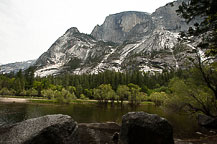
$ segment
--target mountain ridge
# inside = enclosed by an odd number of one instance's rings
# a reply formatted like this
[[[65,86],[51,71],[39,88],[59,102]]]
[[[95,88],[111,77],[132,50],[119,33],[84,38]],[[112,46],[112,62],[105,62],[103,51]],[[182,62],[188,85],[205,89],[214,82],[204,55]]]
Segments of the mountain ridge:
[[[108,70],[112,70],[120,72],[135,70],[155,72],[161,72],[164,70],[170,70],[184,67],[185,60],[185,56],[193,54],[191,52],[192,48],[178,43],[178,33],[182,30],[187,30],[191,24],[185,23],[185,20],[177,16],[175,9],[176,10],[183,0],[173,2],[173,6],[169,4],[159,8],[151,14],[145,12],[129,11],[122,12],[115,14],[111,14],[105,18],[103,25],[96,25],[90,35],[81,33],[77,28],[73,27],[69,29],[59,38],[55,42],[48,50],[48,51],[41,55],[34,65],[37,67],[35,75],[38,76],[56,75],[67,72],[77,74],[89,73],[94,74]],[[184,54],[184,52],[187,48],[188,52]]]
[[[191,52],[193,47],[178,43],[178,32],[187,30],[193,24],[187,24],[183,18],[177,17],[176,10],[181,3],[188,0],[179,0],[172,3],[169,3],[164,6],[160,7],[154,12],[150,14],[145,12],[137,11],[126,11],[110,15],[106,17],[104,23],[101,25],[96,25],[90,34],[80,33],[76,27],[71,27],[51,45],[51,47],[38,58],[34,64],[35,69],[36,67],[35,76],[43,77],[50,75],[57,75],[63,73],[84,74],[82,73],[95,74],[108,70],[112,70],[122,72],[137,70],[147,72],[161,72],[164,70],[171,70],[185,67],[185,57],[195,55]]]
[[[5,64],[0,65],[0,73],[4,74],[14,72],[16,73],[17,72],[20,70],[24,70],[30,67],[31,66],[33,66],[36,61],[37,60],[29,60],[27,61],[17,62]]]

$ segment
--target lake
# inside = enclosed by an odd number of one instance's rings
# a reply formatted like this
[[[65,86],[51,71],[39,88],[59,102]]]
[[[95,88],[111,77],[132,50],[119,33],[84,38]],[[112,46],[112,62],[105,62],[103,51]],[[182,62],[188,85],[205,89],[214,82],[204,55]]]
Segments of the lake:
[[[134,111],[142,111],[150,113],[159,115],[166,118],[172,125],[174,129],[174,136],[177,138],[190,138],[199,136],[195,132],[201,131],[200,127],[198,126],[196,121],[193,117],[189,117],[189,115],[186,115],[168,112],[161,109],[150,104],[138,106],[137,108],[133,108],[127,105],[122,108],[118,106],[113,107],[109,106],[105,107],[106,106],[101,106],[94,104],[74,104],[68,105],[46,104],[24,103],[0,103],[0,125],[11,124],[22,121],[28,119],[42,116],[50,114],[64,114],[69,115],[75,120],[80,123],[101,122],[105,122],[112,121],[121,124],[122,115],[126,114],[127,112]]]

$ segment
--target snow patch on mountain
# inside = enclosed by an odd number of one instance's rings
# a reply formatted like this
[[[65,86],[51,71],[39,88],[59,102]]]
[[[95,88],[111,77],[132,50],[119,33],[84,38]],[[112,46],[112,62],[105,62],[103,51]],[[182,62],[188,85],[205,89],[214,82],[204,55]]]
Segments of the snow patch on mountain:
[[[115,51],[115,49],[111,49],[111,52],[105,55],[103,59],[91,72],[91,74],[98,74],[98,73],[103,71],[101,69],[107,64],[106,61],[110,55],[114,53]]]
[[[35,71],[35,76],[44,77],[48,75],[53,75],[57,74],[61,67],[61,66],[65,65],[62,63],[56,63],[58,64],[49,65],[44,67],[40,69]]]
[[[43,76],[60,74],[66,72],[77,74],[81,74],[85,73],[92,74],[96,74],[108,70],[112,70],[122,72],[134,70],[138,70],[146,72],[161,72],[165,69],[168,70],[182,68],[184,65],[184,58],[188,55],[182,48],[177,46],[178,42],[179,32],[181,31],[187,30],[189,26],[183,19],[177,16],[176,10],[182,2],[180,1],[174,2],[174,6],[168,5],[161,7],[151,14],[140,12],[128,11],[130,12],[122,12],[117,14],[109,15],[101,26],[97,25],[92,32],[91,35],[80,33],[77,28],[70,28],[65,34],[55,41],[55,43],[51,46],[49,50],[40,56],[35,65],[37,67],[35,74],[37,76]]]

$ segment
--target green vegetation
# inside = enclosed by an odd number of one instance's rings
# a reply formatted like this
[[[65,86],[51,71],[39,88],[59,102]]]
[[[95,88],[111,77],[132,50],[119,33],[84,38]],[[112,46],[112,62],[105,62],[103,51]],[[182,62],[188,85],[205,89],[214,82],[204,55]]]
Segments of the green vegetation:
[[[164,104],[165,102],[166,100],[167,102],[168,96],[169,95],[164,92],[155,92],[151,93],[151,94],[149,98],[150,100],[154,102],[156,106],[159,106]]]
[[[197,48],[205,49],[206,51],[206,55],[209,56],[216,56],[217,54],[217,25],[216,27],[217,21],[217,11],[216,6],[217,8],[217,2],[214,0],[205,0],[207,1],[201,0],[191,0],[187,3],[184,3],[184,1],[177,11],[178,14],[189,22],[194,21],[194,19],[199,17],[201,18],[201,22],[197,23],[194,24],[194,27],[190,27],[188,31],[189,32],[182,32],[181,35],[182,40],[194,42],[196,39],[193,38],[200,36],[202,40],[197,46]]]
[[[52,103],[97,103],[95,102],[106,104],[110,102],[112,106],[116,103],[122,106],[127,100],[130,105],[137,105],[149,102],[154,102],[156,106],[165,106],[174,110],[178,110],[183,109],[192,112],[202,112],[211,116],[215,116],[216,108],[216,101],[213,101],[213,92],[207,85],[203,78],[203,76],[198,68],[193,68],[186,70],[182,70],[167,72],[151,74],[139,72],[137,71],[129,73],[121,73],[110,71],[106,71],[102,73],[90,75],[85,74],[81,75],[77,75],[65,74],[57,76],[50,76],[41,78],[39,77],[29,77],[28,72],[32,73],[29,69],[24,72],[20,71],[16,74],[0,74],[0,95],[14,95],[18,97],[36,97],[31,100],[35,102]],[[208,75],[212,78],[213,84],[217,80],[217,76],[216,72]],[[205,67],[208,69],[204,70],[207,74],[209,71],[209,67]],[[18,80],[20,82],[13,83]]]
[[[109,101],[113,105],[115,101],[122,104],[127,100],[130,105],[137,105],[149,101],[154,102],[156,106],[164,106],[176,110],[184,110],[193,113],[202,113],[208,116],[217,117],[217,64],[216,60],[217,50],[217,2],[214,0],[191,0],[187,3],[182,3],[177,12],[190,23],[196,16],[201,18],[201,23],[195,23],[194,26],[189,28],[188,32],[182,32],[180,40],[187,42],[193,42],[198,41],[198,37],[202,38],[200,43],[194,48],[198,55],[199,56],[188,58],[192,63],[191,67],[184,70],[168,71],[161,73],[150,74],[137,71],[122,73],[110,71],[106,71],[97,75],[93,74],[73,75],[67,73],[57,76],[50,76],[42,78],[38,77],[34,78],[34,68],[32,67],[23,72],[21,71],[15,74],[0,74],[0,95],[32,96],[43,97],[52,101],[60,103],[70,103],[77,100],[76,98],[83,99],[80,102],[86,99],[94,99],[101,103],[107,104]],[[185,45],[178,45],[179,48],[173,53],[177,53],[186,51]],[[202,48],[205,52],[206,56],[201,59],[201,55],[198,54]],[[107,43],[100,42],[101,46]],[[74,65],[77,65],[72,61]]]
[[[128,98],[130,95],[129,87],[125,85],[119,85],[117,89],[117,91],[118,99],[116,100],[121,101],[121,107],[123,105],[123,101],[128,99]]]
[[[190,58],[190,60],[193,64],[195,68],[190,70],[189,73],[192,77],[188,77],[183,80],[177,78],[171,81],[171,89],[174,97],[170,98],[171,103],[175,102],[176,108],[178,104],[182,109],[186,108],[193,113],[200,112],[208,116],[217,117],[217,64],[216,60],[217,52],[217,2],[213,0],[191,0],[186,3],[184,1],[177,11],[178,14],[189,22],[194,22],[194,19],[200,17],[201,21],[194,23],[194,27],[190,27],[188,31],[180,33],[181,37],[180,40],[185,42],[198,43],[195,50],[198,53],[197,58]],[[199,54],[201,50],[205,50],[205,57],[201,58],[201,54]],[[200,43],[198,40],[199,37]]]
[[[23,97],[38,97],[46,99],[60,103],[69,103],[76,99],[86,100],[90,99],[91,100],[93,99],[98,100],[99,103],[106,103],[110,102],[113,106],[116,101],[119,104],[123,105],[123,101],[128,101],[132,105],[137,105],[144,101],[155,89],[159,91],[162,86],[167,85],[169,81],[175,74],[175,72],[167,72],[160,74],[156,73],[155,75],[152,74],[139,72],[137,71],[129,73],[122,73],[110,71],[106,71],[102,73],[90,75],[85,74],[81,75],[72,75],[67,73],[57,76],[50,76],[41,78],[39,77],[34,77],[34,68],[31,67],[25,71],[20,71],[15,74],[0,74],[0,95],[11,95]]]

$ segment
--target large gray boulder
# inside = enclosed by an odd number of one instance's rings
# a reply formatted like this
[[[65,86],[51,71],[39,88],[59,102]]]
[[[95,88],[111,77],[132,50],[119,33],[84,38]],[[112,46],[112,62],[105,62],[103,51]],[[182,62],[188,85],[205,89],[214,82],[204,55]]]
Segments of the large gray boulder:
[[[173,135],[173,129],[166,119],[162,118],[157,115],[153,114],[149,114],[144,112],[130,112],[126,114],[125,114],[122,119],[122,123],[120,135],[120,139],[122,144],[174,144]]]
[[[9,144],[38,144],[38,143],[42,144],[46,144],[50,143],[55,144],[67,144],[71,143],[76,144],[78,143],[78,127],[77,122],[74,121],[70,116],[59,114],[55,115],[49,115],[37,118],[30,119],[19,123],[17,123],[11,126],[7,126],[0,128],[0,143]]]
[[[82,123],[78,124],[79,142],[81,144],[115,144],[116,141],[116,144],[118,140],[118,136],[115,141],[114,136],[114,135],[120,131],[120,126],[117,124],[113,122],[108,122],[106,123]]]

